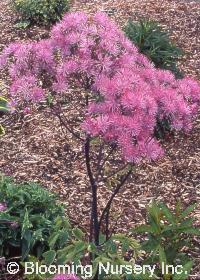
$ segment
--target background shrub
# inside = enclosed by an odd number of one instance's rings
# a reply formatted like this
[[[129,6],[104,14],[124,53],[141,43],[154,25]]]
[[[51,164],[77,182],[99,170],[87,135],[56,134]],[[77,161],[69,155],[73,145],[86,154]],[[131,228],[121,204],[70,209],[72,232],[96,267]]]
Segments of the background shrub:
[[[144,242],[142,243],[141,248],[147,253],[147,257],[143,263],[152,265],[156,264],[160,264],[160,270],[159,267],[156,271],[158,277],[162,277],[161,268],[163,264],[175,267],[178,265],[182,265],[182,273],[178,274],[173,274],[172,270],[170,270],[164,274],[162,279],[166,280],[171,279],[176,280],[180,279],[182,280],[187,279],[193,265],[193,260],[186,250],[188,247],[191,251],[192,246],[193,248],[192,241],[193,236],[200,236],[200,230],[194,226],[195,219],[191,214],[195,208],[195,205],[191,205],[184,209],[182,207],[180,203],[178,202],[174,211],[171,211],[164,203],[160,203],[153,201],[148,208],[147,219],[147,223],[138,227],[133,231],[136,233],[146,233],[147,235]]]
[[[40,257],[44,251],[48,250],[50,247],[48,239],[54,230],[55,222],[58,219],[65,219],[64,210],[63,206],[57,203],[56,196],[38,185],[33,183],[19,184],[15,184],[12,179],[3,176],[0,181],[0,256],[5,257],[22,256],[23,260],[30,254]],[[66,234],[67,232],[67,228],[65,228]]]
[[[125,32],[129,39],[136,44],[141,52],[146,55],[152,60],[156,67],[163,69],[171,70],[178,78],[182,76],[176,65],[178,57],[181,55],[182,51],[178,48],[172,43],[170,41],[168,34],[162,28],[158,23],[150,20],[140,20],[140,22],[134,23],[136,22],[129,21],[125,28]]]
[[[55,22],[60,19],[65,12],[69,10],[69,5],[68,0],[18,0],[14,0],[14,6],[16,10],[20,15],[21,16],[23,21],[27,21],[46,24],[51,22]]]

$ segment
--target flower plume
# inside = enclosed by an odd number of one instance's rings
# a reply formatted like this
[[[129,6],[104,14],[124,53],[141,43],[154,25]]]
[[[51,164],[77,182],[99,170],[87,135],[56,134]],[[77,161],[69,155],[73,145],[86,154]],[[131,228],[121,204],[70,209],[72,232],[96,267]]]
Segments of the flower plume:
[[[67,13],[61,22],[54,26],[49,39],[36,42],[10,44],[0,56],[0,67],[8,66],[12,82],[10,89],[11,97],[20,104],[25,100],[31,103],[38,102],[44,98],[47,90],[60,94],[67,94],[67,89],[72,82],[92,94],[93,101],[91,101],[86,111],[86,118],[81,127],[92,136],[99,136],[108,141],[116,143],[121,150],[125,160],[136,163],[143,159],[155,160],[163,155],[163,150],[154,134],[158,121],[168,120],[172,129],[190,131],[192,123],[197,114],[200,102],[200,86],[198,82],[187,77],[181,80],[176,80],[174,76],[170,71],[158,70],[144,55],[140,54],[135,46],[128,40],[120,29],[104,14],[99,12],[91,18],[82,12]]]

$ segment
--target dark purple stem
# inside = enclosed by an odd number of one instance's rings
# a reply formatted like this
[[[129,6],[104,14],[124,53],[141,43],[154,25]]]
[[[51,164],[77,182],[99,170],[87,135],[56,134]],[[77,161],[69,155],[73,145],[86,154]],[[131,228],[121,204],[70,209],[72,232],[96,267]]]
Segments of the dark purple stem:
[[[108,238],[109,232],[108,233],[109,227],[109,218],[110,210],[113,200],[125,183],[131,174],[132,172],[132,168],[131,168],[128,173],[124,176],[122,177],[121,181],[117,186],[113,192],[111,196],[106,205],[106,206],[102,212],[99,222],[99,230],[100,232],[101,225],[103,220],[106,214],[106,235]]]
[[[91,167],[90,150],[90,137],[88,136],[85,143],[85,156],[87,172],[90,182],[92,193],[92,201],[91,220],[91,233],[90,240],[93,240],[94,238],[95,245],[98,246],[99,244],[99,227],[98,218],[97,199],[97,187],[93,174]]]

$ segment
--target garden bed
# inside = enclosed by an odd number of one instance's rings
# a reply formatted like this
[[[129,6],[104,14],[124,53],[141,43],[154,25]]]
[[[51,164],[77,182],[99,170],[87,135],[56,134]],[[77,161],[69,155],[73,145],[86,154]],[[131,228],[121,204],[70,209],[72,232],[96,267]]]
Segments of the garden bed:
[[[42,107],[37,113],[18,118],[14,116],[6,117],[3,122],[7,134],[1,139],[0,152],[1,156],[0,163],[0,170],[7,175],[11,175],[18,181],[34,180],[51,190],[58,193],[61,199],[67,206],[67,214],[75,224],[88,229],[90,197],[89,187],[86,174],[84,172],[84,164],[79,143],[73,139],[70,135],[66,136],[48,110],[43,111]],[[137,167],[128,185],[115,199],[113,209],[113,226],[119,231],[123,232],[139,223],[143,222],[145,218],[145,206],[154,198],[174,206],[178,198],[186,205],[197,202],[198,206],[195,212],[197,219],[197,225],[200,225],[200,119],[196,121],[194,129],[187,135],[177,135],[170,137],[165,145],[167,153],[163,159],[154,163],[146,163]],[[72,10],[84,10],[91,14],[100,9],[109,13],[122,27],[129,18],[137,20],[140,16],[149,17],[158,21],[170,31],[171,37],[185,52],[183,59],[179,62],[180,67],[185,73],[200,80],[200,46],[198,42],[199,32],[199,25],[200,3],[185,1],[166,1],[162,2],[158,0],[144,1],[90,1],[73,1]],[[12,14],[9,7],[9,1],[5,0],[0,3],[0,9],[1,13],[0,26],[1,33],[0,44],[1,49],[10,42],[21,39],[32,39],[37,40],[48,36],[49,28],[39,27],[32,27],[26,30],[17,30],[14,26],[16,18]],[[65,115],[76,116],[82,109],[79,99],[80,94],[77,90],[76,94],[72,93],[70,106],[66,105]],[[99,196],[101,207],[105,206],[105,201],[111,191],[103,186],[100,190]],[[200,239],[196,239],[196,273],[200,270],[200,259],[198,254],[200,245]],[[6,92],[6,86],[1,77],[0,82],[0,89]]]

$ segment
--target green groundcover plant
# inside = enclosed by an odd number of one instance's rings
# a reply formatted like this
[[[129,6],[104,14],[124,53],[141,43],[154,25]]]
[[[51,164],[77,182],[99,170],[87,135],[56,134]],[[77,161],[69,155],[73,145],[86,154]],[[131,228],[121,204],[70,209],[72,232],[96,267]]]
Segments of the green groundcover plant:
[[[19,14],[23,23],[33,23],[46,24],[58,21],[67,10],[68,12],[69,6],[69,1],[67,0],[18,0],[14,0],[14,7],[15,9]],[[22,23],[21,26],[23,25]]]
[[[140,51],[152,60],[156,67],[164,69],[170,70],[175,73],[177,77],[182,77],[182,73],[178,70],[177,65],[177,59],[181,56],[182,52],[177,46],[170,41],[168,34],[157,22],[151,20],[143,19],[138,22],[134,22],[130,20],[125,27],[125,32],[129,39],[137,45]]]
[[[103,270],[97,276],[98,267],[101,262],[106,268],[107,264],[114,266],[135,264],[136,259],[141,255],[139,242],[125,234],[113,234],[108,241],[105,236],[101,234],[100,237],[101,245],[97,246],[93,243],[89,242],[83,231],[75,227],[71,232],[70,239],[62,237],[62,244],[61,249],[57,250],[55,248],[55,243],[57,240],[61,240],[60,236],[61,232],[57,229],[58,224],[56,224],[54,233],[49,237],[49,242],[51,249],[43,254],[42,259],[40,259],[30,256],[28,261],[34,263],[35,266],[38,262],[40,267],[45,264],[49,267],[54,264],[57,268],[60,265],[66,265],[70,268],[62,273],[68,271],[69,275],[73,268],[74,272],[81,280],[83,276],[89,279],[106,279],[113,279],[117,280],[124,279],[135,279],[126,277],[125,268],[121,273],[113,275],[111,271],[107,273]],[[52,273],[47,272],[47,273],[42,272],[37,275],[34,273],[30,275],[26,275],[26,279],[31,280],[47,279],[52,278]],[[91,264],[88,256],[93,254],[93,261]],[[93,268],[91,269],[84,270],[84,268],[91,266]],[[64,275],[62,280],[65,280]]]
[[[180,203],[178,202],[174,211],[172,211],[163,203],[157,203],[153,201],[148,208],[147,223],[136,228],[133,232],[139,234],[143,233],[148,234],[146,239],[140,247],[146,252],[148,257],[145,260],[143,264],[150,264],[152,265],[159,264],[156,270],[157,277],[163,277],[164,280],[182,280],[187,279],[194,263],[191,257],[188,256],[187,250],[192,248],[192,236],[200,236],[200,230],[193,226],[194,218],[190,214],[194,210],[196,205],[191,205],[184,209],[182,207]],[[181,266],[177,274],[175,273],[174,269],[177,265]]]
[[[2,257],[9,258],[19,256],[23,260],[27,258],[28,254],[31,254],[40,257],[44,251],[48,250],[49,246],[48,240],[50,235],[54,229],[55,221],[57,219],[64,219],[65,215],[63,206],[57,202],[57,197],[42,187],[34,183],[28,183],[20,184],[14,183],[12,179],[8,177],[1,176],[0,179],[0,256]],[[67,235],[67,226],[65,229]]]
[[[192,248],[192,236],[200,236],[200,230],[193,226],[194,219],[191,215],[195,207],[195,204],[183,209],[178,202],[174,211],[172,211],[163,203],[153,201],[147,208],[148,212],[147,223],[133,229],[132,233],[141,240],[145,240],[141,244],[130,234],[113,234],[108,240],[105,235],[100,234],[100,245],[96,246],[93,242],[89,242],[87,236],[83,231],[78,228],[69,229],[68,225],[63,221],[56,219],[54,230],[49,237],[48,241],[50,249],[44,253],[40,259],[30,256],[28,260],[34,264],[39,263],[39,268],[43,265],[52,266],[66,265],[70,269],[62,272],[68,272],[68,276],[63,274],[52,279],[64,280],[81,279],[86,276],[88,279],[139,280],[154,280],[158,279],[169,280],[183,280],[188,279],[188,276],[194,263],[192,257],[188,255],[187,250]],[[52,273],[42,271],[37,275],[34,273],[30,275],[26,275],[26,280],[37,280],[42,279],[44,280],[52,278]],[[130,272],[129,266],[136,266],[142,267],[147,266],[155,267],[152,274],[149,269],[141,272],[137,269]],[[97,277],[98,266],[100,263],[104,266],[106,270],[101,270]],[[90,263],[89,255],[93,255],[93,261]],[[83,269],[91,264],[93,269]],[[179,265],[178,274],[173,269]],[[74,268],[75,275],[69,276]],[[125,266],[120,271],[119,267]],[[113,266],[113,271],[110,267]]]

